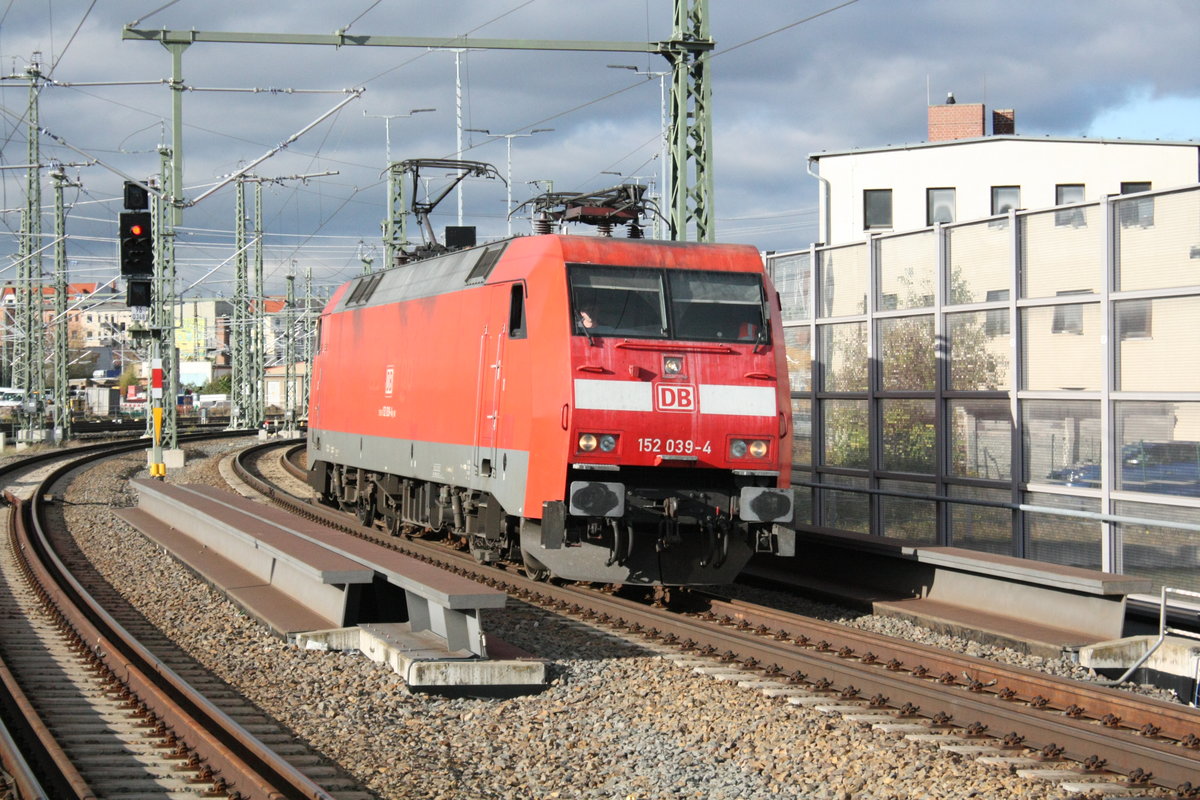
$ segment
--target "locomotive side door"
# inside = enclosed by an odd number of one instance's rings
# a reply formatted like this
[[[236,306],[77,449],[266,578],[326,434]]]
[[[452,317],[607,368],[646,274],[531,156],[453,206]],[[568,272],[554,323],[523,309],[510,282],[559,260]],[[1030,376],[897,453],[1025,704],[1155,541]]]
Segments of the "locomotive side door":
[[[503,388],[503,361],[507,331],[508,302],[509,294],[507,285],[484,287],[487,294],[479,341],[475,439],[473,451],[474,474],[484,478],[492,477],[496,469],[497,432],[499,421],[500,395]]]

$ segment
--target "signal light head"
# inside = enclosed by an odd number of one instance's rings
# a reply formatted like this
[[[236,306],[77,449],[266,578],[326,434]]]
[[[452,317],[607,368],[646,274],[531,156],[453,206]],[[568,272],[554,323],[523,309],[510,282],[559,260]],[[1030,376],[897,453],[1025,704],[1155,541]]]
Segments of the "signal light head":
[[[150,211],[124,211],[119,216],[119,251],[121,271],[122,275],[150,276],[154,272],[154,253]]]

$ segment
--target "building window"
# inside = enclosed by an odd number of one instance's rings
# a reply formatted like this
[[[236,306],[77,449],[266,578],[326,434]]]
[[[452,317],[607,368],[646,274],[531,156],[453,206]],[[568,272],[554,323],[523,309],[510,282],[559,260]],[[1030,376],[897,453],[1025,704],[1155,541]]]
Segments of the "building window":
[[[1084,202],[1084,184],[1058,184],[1056,188],[1055,205],[1064,205]],[[1083,208],[1076,208],[1055,213],[1055,226],[1083,227],[1087,224]]]
[[[937,223],[952,223],[955,218],[955,188],[932,188],[927,190],[927,225],[933,225]]]
[[[1007,336],[1010,332],[1010,322],[1009,311],[1006,307],[999,309],[991,309],[986,312],[985,333],[990,337]],[[1009,301],[1009,290],[1005,289],[987,290],[986,298],[988,302]]]
[[[1130,300],[1123,301],[1116,305],[1116,325],[1119,340],[1140,339],[1151,339],[1152,331],[1151,321],[1152,317],[1151,300]]]
[[[991,215],[998,215],[1005,214],[1012,210],[1020,207],[1020,186],[992,186],[991,191]]]
[[[1083,306],[1078,304],[1055,306],[1052,324],[1052,333],[1064,333],[1078,335],[1083,335]],[[1057,296],[1084,294],[1092,294],[1091,290],[1072,290],[1058,291]]]
[[[892,189],[875,189],[873,190],[864,190],[864,229],[889,229],[893,227],[892,206]]]
[[[1122,227],[1148,227],[1154,225],[1154,200],[1151,196],[1129,200],[1123,200],[1117,201],[1119,205],[1119,219]],[[1120,190],[1122,195],[1151,191],[1151,182],[1122,182]]]

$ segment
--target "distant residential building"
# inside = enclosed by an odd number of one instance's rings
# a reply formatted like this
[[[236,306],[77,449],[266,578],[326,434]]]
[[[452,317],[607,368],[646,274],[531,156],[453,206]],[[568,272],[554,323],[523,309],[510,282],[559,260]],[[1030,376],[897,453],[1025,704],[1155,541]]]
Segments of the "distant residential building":
[[[952,103],[929,107],[928,142],[810,154],[810,170],[821,180],[819,241],[831,245],[863,240],[873,233],[910,230],[932,225],[1002,214],[1010,210],[1097,201],[1102,197],[1186,186],[1200,180],[1200,143],[1074,138],[1028,137],[1015,135],[1015,112],[1008,110],[999,113],[1001,134],[985,135],[983,105]]]
[[[290,392],[288,388],[288,370],[286,364],[267,367],[265,378],[265,402],[269,412],[285,415],[290,408],[295,419],[301,419],[307,417],[305,390],[308,374],[308,363],[299,360],[292,368],[292,380]]]
[[[228,327],[225,323],[232,314],[232,302],[217,298],[189,298],[178,302],[175,309],[175,340],[182,360],[192,361],[219,360],[219,356],[228,349]]]

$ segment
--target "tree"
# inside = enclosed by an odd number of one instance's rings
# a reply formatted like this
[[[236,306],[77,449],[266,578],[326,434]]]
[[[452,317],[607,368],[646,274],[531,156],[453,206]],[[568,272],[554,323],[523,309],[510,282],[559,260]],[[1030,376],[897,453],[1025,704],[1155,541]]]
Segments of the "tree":
[[[879,387],[885,391],[930,393],[928,398],[881,398],[882,468],[891,472],[934,473],[936,465],[936,409],[933,394],[937,385],[937,342],[934,335],[934,316],[928,312],[911,316],[877,319]],[[993,351],[983,311],[953,315],[943,348],[950,361],[951,388],[973,391],[1001,389],[1004,382],[1002,362]],[[825,361],[825,392],[866,393],[868,386],[867,329],[863,322],[823,327],[821,356]],[[867,400],[846,399],[825,401],[825,464],[864,469],[871,467]],[[927,280],[916,286],[911,269],[899,280],[906,287],[902,307],[922,308],[933,295]],[[958,445],[951,456],[956,466],[966,469],[962,437],[955,437]],[[964,290],[957,274],[952,276],[951,297],[962,297]]]
[[[230,394],[232,385],[232,379],[230,375],[226,374],[211,379],[198,390],[197,394]]]

